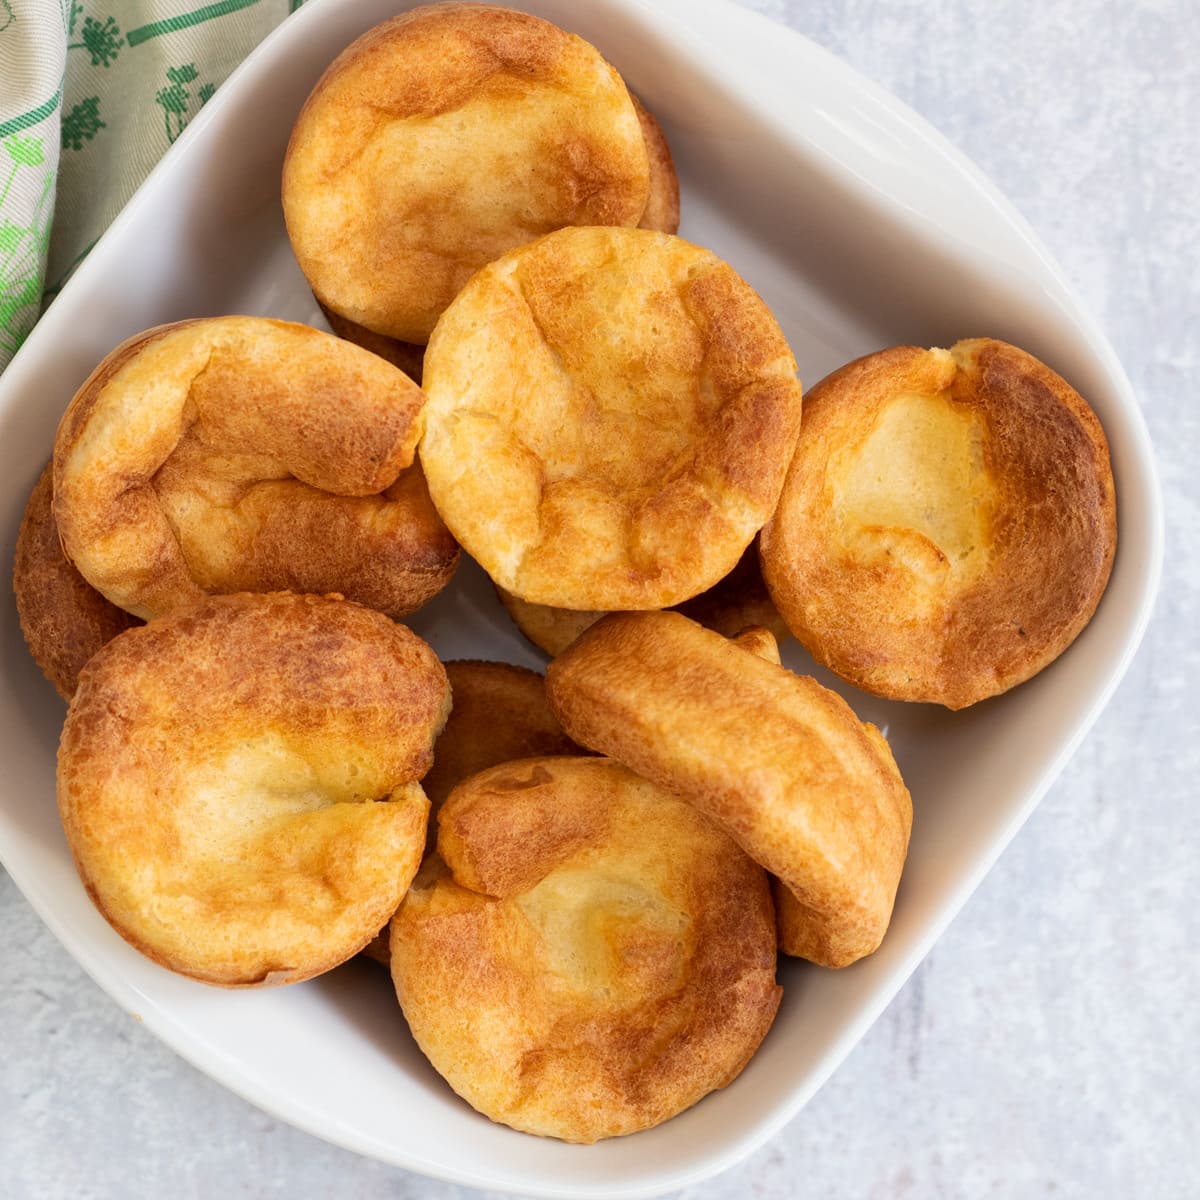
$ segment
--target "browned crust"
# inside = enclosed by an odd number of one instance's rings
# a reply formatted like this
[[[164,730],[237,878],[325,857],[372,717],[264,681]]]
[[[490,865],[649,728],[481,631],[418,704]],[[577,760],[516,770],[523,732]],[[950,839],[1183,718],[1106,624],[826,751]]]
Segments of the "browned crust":
[[[54,450],[54,512],[68,559],[106,599],[142,617],[159,615],[211,593],[289,589],[319,593],[336,591],[399,618],[419,607],[447,583],[457,565],[458,547],[433,508],[420,469],[412,466],[423,394],[405,374],[353,345],[304,326],[259,318],[225,317],[182,322],[145,332],[121,345],[98,366],[74,398],[60,425]]]
[[[727,831],[755,861],[784,880],[809,911],[802,945],[804,956],[827,966],[844,966],[875,950],[887,929],[907,849],[912,816],[911,800],[885,741],[874,727],[860,722],[839,696],[672,612],[610,615],[587,631],[547,668],[547,690],[563,728],[579,743],[609,755],[688,800]]]
[[[777,1009],[774,919],[763,874],[717,828],[676,798],[608,760],[543,758],[493,768],[459,785],[443,810],[440,848],[452,867],[432,858],[391,925],[392,972],[398,996],[418,1044],[455,1090],[489,1118],[529,1132],[582,1143],[629,1133],[663,1122],[736,1077],[765,1036]]]
[[[378,333],[343,317],[318,299],[317,303],[332,332],[338,337],[351,342],[381,357],[402,371],[419,386],[422,381],[423,362],[425,347]]]
[[[446,587],[458,566],[459,548],[435,510],[419,463],[413,463],[379,497],[340,498],[312,489],[262,487],[257,505],[247,507],[260,521],[250,556],[221,588],[268,592],[283,589],[320,595],[332,591],[398,619],[416,611]]]
[[[680,217],[680,193],[678,180],[667,140],[659,122],[642,104],[634,94],[630,94],[641,125],[649,160],[650,177],[649,198],[638,227],[670,234],[678,233]]]
[[[564,225],[636,224],[646,209],[649,190],[648,150],[633,106],[618,73],[586,41],[530,14],[486,4],[437,4],[414,8],[374,27],[342,52],[320,78],[298,116],[285,155],[282,185],[284,215],[298,263],[322,302],[363,327],[417,344],[427,341],[438,316],[474,271],[513,247]],[[339,203],[326,203],[335,190]]]
[[[606,614],[602,611],[591,610],[581,611],[529,603],[497,586],[496,593],[503,607],[522,634],[534,645],[552,657],[560,653],[588,628]]]
[[[435,816],[454,786],[480,771],[512,760],[551,755],[561,756],[584,753],[562,730],[546,698],[544,675],[509,663],[471,660],[445,662],[453,703],[451,714],[434,747],[434,764],[421,783],[432,804],[430,832],[432,842],[436,837]]]
[[[572,228],[520,248],[477,273],[440,320],[426,355],[426,423],[420,452],[434,501],[451,531],[501,588],[529,602],[576,610],[662,608],[696,596],[731,571],[775,505],[800,424],[800,389],[790,348],[768,308],[738,274],[709,251],[668,235],[634,229]]]
[[[80,670],[96,651],[119,633],[141,621],[112,604],[90,586],[64,556],[52,510],[52,471],[49,465],[42,472],[28,500],[18,534],[14,561],[13,586],[21,628],[31,654],[44,674],[64,699],[70,699],[76,688]]]
[[[509,663],[474,660],[454,660],[444,664],[450,682],[453,706],[446,724],[435,743],[433,765],[421,782],[430,803],[426,852],[433,851],[437,838],[437,818],[442,805],[455,785],[484,769],[514,760],[540,756],[587,754],[564,734],[550,708],[542,674]],[[391,962],[386,928],[362,951],[366,956],[386,966]]]
[[[781,615],[814,658],[857,686],[888,698],[935,702],[956,710],[1007,690],[1036,674],[1062,653],[1091,619],[1110,576],[1117,539],[1115,492],[1104,431],[1086,401],[1058,375],[1023,350],[992,338],[959,342],[949,354],[899,346],[852,362],[818,384],[806,398],[804,427],[776,515],[761,534],[764,576]],[[944,581],[927,586],[902,559],[865,558],[844,540],[832,499],[842,462],[855,451],[892,399],[911,394],[938,395],[981,429],[980,450],[989,497],[982,543],[965,569],[927,542]],[[884,531],[884,536],[908,537],[905,530]]]
[[[420,862],[429,804],[414,780],[424,772],[450,703],[446,674],[428,645],[381,614],[348,602],[311,596],[244,594],[210,598],[191,608],[121,634],[96,653],[83,670],[64,725],[58,760],[58,800],[62,821],[81,879],[102,914],[127,941],[165,967],[210,983],[233,987],[292,982],[325,971],[363,948],[395,910]]]
[[[170,336],[198,324],[198,320],[184,320],[157,326],[128,338],[102,359],[77,391],[60,421],[56,434],[52,463],[52,473],[56,480],[63,480],[71,451],[77,446],[105,389],[141,352]],[[99,524],[101,532],[112,523],[96,520],[98,508],[96,498],[86,492],[78,501],[61,499],[60,493],[70,488],[56,482],[53,497],[53,514],[66,560],[77,569],[78,545],[73,555],[72,542],[82,543],[94,525]],[[156,580],[156,586],[195,599],[200,593],[187,577],[186,565],[174,556],[159,553],[151,563],[139,565]],[[98,511],[107,511],[111,499],[126,509],[125,522],[143,520],[149,511],[147,479],[130,480],[128,488],[118,487],[115,496],[104,497]],[[129,603],[124,589],[116,593],[107,579],[103,584],[90,571],[81,571],[85,579],[112,603],[133,613],[135,605]],[[127,491],[133,495],[133,506],[124,499]],[[144,611],[136,614],[143,619],[151,614]],[[83,526],[79,533],[75,532],[76,523]]]

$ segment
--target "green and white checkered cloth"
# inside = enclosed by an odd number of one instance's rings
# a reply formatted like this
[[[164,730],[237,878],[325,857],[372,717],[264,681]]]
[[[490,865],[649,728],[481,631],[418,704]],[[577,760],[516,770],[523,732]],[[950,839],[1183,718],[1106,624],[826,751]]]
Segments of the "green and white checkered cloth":
[[[159,158],[239,61],[302,0],[220,0],[202,5],[193,0],[0,0],[0,371],[6,365],[39,316]]]

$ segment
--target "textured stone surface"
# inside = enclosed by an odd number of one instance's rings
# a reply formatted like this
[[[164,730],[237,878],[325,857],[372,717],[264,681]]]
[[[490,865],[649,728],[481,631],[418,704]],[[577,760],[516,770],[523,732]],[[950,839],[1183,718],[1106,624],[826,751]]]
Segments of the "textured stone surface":
[[[743,1165],[684,1194],[691,1200],[807,1196],[841,1200],[955,1197],[1192,1197],[1198,1182],[1200,867],[1197,594],[1200,590],[1200,492],[1193,465],[1200,454],[1200,163],[1194,117],[1200,110],[1200,29],[1192,0],[1152,0],[1134,7],[1111,0],[1066,0],[1039,6],[1003,0],[984,6],[965,0],[749,0],[752,6],[824,44],[919,110],[980,165],[1031,221],[1113,341],[1143,403],[1158,453],[1168,524],[1166,571],[1155,620],[1126,681],[1078,754],[944,938],[848,1061],[795,1121]],[[434,1198],[482,1196],[354,1157],[269,1119],[186,1065],[118,1010],[76,967],[4,876],[0,878],[0,1144],[0,1195],[17,1198],[122,1200],[135,1196]]]

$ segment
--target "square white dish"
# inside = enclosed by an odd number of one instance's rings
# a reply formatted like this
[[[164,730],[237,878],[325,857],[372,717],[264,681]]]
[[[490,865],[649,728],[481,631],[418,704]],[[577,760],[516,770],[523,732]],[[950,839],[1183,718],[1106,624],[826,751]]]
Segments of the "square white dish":
[[[782,320],[808,384],[855,355],[901,341],[940,345],[978,333],[1008,338],[1046,359],[1089,398],[1110,437],[1118,490],[1120,542],[1112,583],[1092,625],[1063,659],[1028,686],[961,714],[889,704],[841,688],[860,715],[886,724],[915,800],[914,842],[891,933],[878,955],[841,974],[784,964],[785,1007],[764,1048],[736,1084],[659,1130],[586,1149],[535,1140],[488,1124],[449,1093],[414,1049],[382,977],[355,966],[313,983],[273,992],[227,995],[167,974],[128,949],[92,909],[75,877],[53,806],[53,756],[63,709],[26,654],[10,601],[0,616],[5,783],[0,791],[0,858],[49,926],[101,985],[187,1059],[277,1116],[354,1150],[462,1183],[551,1196],[628,1196],[663,1192],[712,1175],[750,1151],[796,1112],[882,1010],[1058,774],[1124,672],[1149,615],[1161,552],[1161,519],[1148,442],[1131,390],[1111,350],[1018,217],[953,149],[899,104],[796,35],[723,3],[549,0],[522,5],[588,37],[617,65],[665,125],[683,179],[684,235],[716,249],[757,286]],[[0,383],[0,520],[8,563],[22,506],[45,457],[62,407],[97,360],[128,333],[176,317],[239,311],[317,322],[316,309],[288,251],[278,207],[278,170],[289,125],[314,79],[343,44],[404,5],[367,0],[319,0],[292,18],[225,84],[69,283]],[[495,606],[479,574],[465,571],[452,593],[412,623],[446,657],[483,656],[538,663]],[[804,670],[805,658],[792,644],[789,664]]]

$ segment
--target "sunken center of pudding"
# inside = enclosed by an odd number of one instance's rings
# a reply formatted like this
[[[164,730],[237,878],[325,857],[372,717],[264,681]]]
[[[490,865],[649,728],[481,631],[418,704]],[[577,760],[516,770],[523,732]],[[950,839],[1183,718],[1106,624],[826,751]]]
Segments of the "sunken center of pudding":
[[[536,331],[539,383],[513,411],[513,435],[541,461],[545,491],[572,485],[596,492],[627,496],[643,489],[653,490],[691,465],[700,442],[721,404],[705,364],[702,333],[687,306],[686,292],[664,262],[631,268],[610,259],[590,280],[566,278],[547,281],[515,261],[506,277],[524,302]]]
[[[687,917],[641,881],[600,864],[553,871],[516,901],[539,935],[539,947],[548,968],[573,990],[594,994],[606,1002],[635,1001],[651,989],[671,990],[680,984],[688,959],[684,940],[690,923]]]
[[[429,805],[419,784],[450,703],[447,675],[431,649],[407,629],[373,610],[330,598],[281,593],[216,596],[113,638],[84,669],[63,729],[58,762],[58,806],[81,879],[102,914],[127,941],[163,966],[223,986],[251,986],[307,979],[347,959],[369,941],[399,904],[421,860]]]
[[[995,489],[984,463],[983,444],[986,431],[980,414],[957,404],[944,394],[904,394],[887,404],[862,442],[844,451],[830,465],[834,494],[834,509],[841,517],[843,541],[854,546],[857,553],[898,560],[932,584],[950,572],[969,573],[986,562],[989,524]]]
[[[177,828],[186,834],[187,856],[197,859],[226,859],[231,845],[247,843],[293,819],[344,804],[366,803],[387,798],[392,787],[371,771],[366,751],[342,744],[306,749],[275,733],[263,733],[232,745],[225,754],[216,753],[192,769],[187,787],[175,794],[172,807]]]

